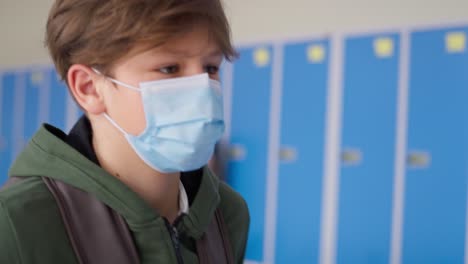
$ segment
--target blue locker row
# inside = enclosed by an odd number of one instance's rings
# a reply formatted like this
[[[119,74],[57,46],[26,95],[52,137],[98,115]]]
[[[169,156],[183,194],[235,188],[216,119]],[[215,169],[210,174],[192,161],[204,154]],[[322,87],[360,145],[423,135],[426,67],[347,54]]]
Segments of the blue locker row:
[[[465,254],[467,191],[467,139],[468,61],[466,49],[467,28],[451,28],[442,30],[413,31],[409,36],[408,99],[406,153],[397,153],[398,114],[404,102],[399,101],[402,70],[401,49],[401,36],[399,32],[345,38],[343,63],[341,145],[338,193],[335,258],[337,263],[389,263],[393,252],[401,252],[395,263],[463,263]],[[233,65],[232,103],[231,158],[228,169],[228,180],[247,200],[252,215],[251,229],[246,257],[249,261],[260,263],[274,258],[276,263],[319,263],[322,213],[324,209],[323,193],[324,169],[324,150],[329,82],[334,73],[330,71],[330,39],[281,44],[282,58],[275,57],[276,52],[269,44],[240,48],[241,59]],[[268,152],[273,150],[268,138],[272,136],[270,114],[277,105],[271,105],[275,60],[282,62],[281,102],[280,127],[278,163],[268,164]],[[266,201],[270,177],[268,166],[277,165],[278,185],[275,201]],[[405,155],[404,189],[395,189],[396,161],[399,155]],[[403,199],[402,230],[393,228],[395,199],[399,194]],[[268,203],[276,203],[276,230],[265,230]],[[276,239],[274,249],[266,247],[266,232],[274,232]],[[392,246],[392,241],[401,232],[399,241]]]
[[[342,103],[339,107],[342,121],[338,140],[341,144],[338,181],[335,187],[338,191],[333,255],[336,263],[389,263],[395,252],[400,252],[395,263],[463,263],[465,254],[467,193],[467,158],[468,80],[467,28],[449,28],[441,30],[413,31],[409,37],[410,46],[402,46],[404,36],[399,32],[346,37],[343,41],[342,76]],[[227,180],[247,201],[252,215],[246,259],[258,263],[318,263],[323,249],[322,213],[331,201],[324,200],[325,164],[326,143],[330,136],[326,132],[332,79],[337,78],[332,59],[332,39],[259,45],[240,48],[241,58],[223,72],[224,80],[233,80],[224,87],[230,87],[229,135],[230,155]],[[0,73],[0,185],[4,182],[11,162],[42,122],[48,122],[65,130],[69,129],[80,113],[52,67],[46,67]],[[396,186],[396,163],[403,154],[405,162],[403,186]],[[409,76],[406,101],[402,99],[401,79],[404,69]],[[397,152],[398,132],[405,128],[405,153]],[[402,215],[395,215],[396,197],[403,197]],[[409,54],[409,69],[403,67],[402,54]],[[406,124],[401,122],[398,113],[405,108]],[[395,228],[394,221],[401,216],[402,229]],[[279,104],[272,104],[277,93],[280,89]],[[275,150],[275,163],[268,156]],[[271,123],[278,122],[278,128]]]
[[[68,94],[67,87],[59,80],[55,70],[52,66],[20,70],[1,72],[0,95],[0,186],[7,178],[7,173],[11,163],[23,147],[34,134],[41,124],[45,122],[50,123],[64,130],[69,129],[71,124],[76,120],[80,113],[78,108]]]

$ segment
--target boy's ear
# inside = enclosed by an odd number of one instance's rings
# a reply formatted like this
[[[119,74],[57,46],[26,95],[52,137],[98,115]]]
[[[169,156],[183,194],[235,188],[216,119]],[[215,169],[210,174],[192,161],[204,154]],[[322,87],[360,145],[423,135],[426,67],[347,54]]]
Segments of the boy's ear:
[[[81,64],[73,64],[69,69],[67,75],[67,79],[70,90],[72,95],[80,106],[84,109],[86,113],[98,115],[106,111],[103,95],[98,88],[98,81],[100,77],[89,67]]]

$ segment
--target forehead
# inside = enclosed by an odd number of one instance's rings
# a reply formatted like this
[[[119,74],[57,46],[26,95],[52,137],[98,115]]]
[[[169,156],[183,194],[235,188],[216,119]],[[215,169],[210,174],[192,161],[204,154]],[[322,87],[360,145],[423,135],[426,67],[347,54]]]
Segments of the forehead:
[[[222,52],[219,44],[210,32],[210,31],[203,27],[196,27],[191,30],[169,39],[161,45],[146,50],[147,55],[165,55],[185,57],[210,56],[222,56]]]
[[[134,67],[135,65],[139,65],[141,67],[154,67],[153,63],[166,62],[173,59],[185,59],[198,58],[203,59],[208,58],[218,60],[222,60],[224,56],[218,43],[208,30],[202,27],[196,27],[191,30],[177,36],[169,39],[162,44],[152,48],[151,45],[138,44],[124,57],[115,64],[113,68],[126,65]]]

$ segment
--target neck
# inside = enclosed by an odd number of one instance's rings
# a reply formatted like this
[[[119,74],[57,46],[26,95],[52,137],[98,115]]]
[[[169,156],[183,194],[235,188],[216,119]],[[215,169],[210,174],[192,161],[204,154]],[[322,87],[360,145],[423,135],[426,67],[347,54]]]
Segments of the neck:
[[[99,162],[103,168],[112,175],[120,180],[135,192],[141,196],[146,202],[162,216],[172,223],[178,215],[179,209],[179,191],[180,173],[163,173],[156,171],[144,163],[137,155],[123,137],[118,131],[114,131],[115,134],[111,136],[108,131],[101,133],[99,129],[93,130],[93,146]]]

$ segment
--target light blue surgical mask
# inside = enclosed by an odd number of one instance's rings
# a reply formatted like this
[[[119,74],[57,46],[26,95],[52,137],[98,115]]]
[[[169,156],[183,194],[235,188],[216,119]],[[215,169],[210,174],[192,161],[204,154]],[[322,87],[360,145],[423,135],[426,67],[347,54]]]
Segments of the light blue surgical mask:
[[[134,150],[143,161],[155,170],[166,173],[189,171],[200,168],[206,164],[213,153],[216,142],[222,137],[225,127],[223,113],[223,101],[220,83],[209,78],[207,73],[199,75],[140,83],[138,88],[108,77],[105,78],[119,85],[141,93],[146,121],[146,128],[139,136],[132,135],[123,130],[109,115],[103,114],[125,137]]]

